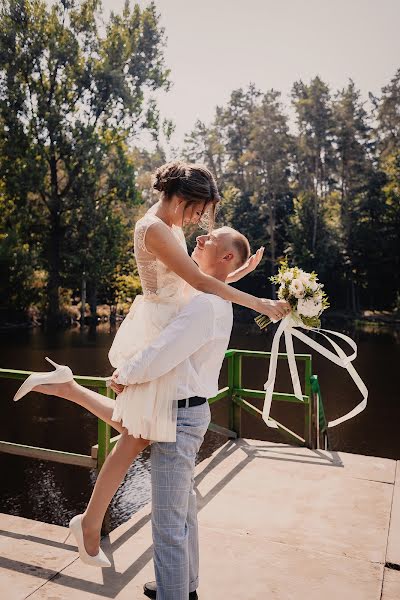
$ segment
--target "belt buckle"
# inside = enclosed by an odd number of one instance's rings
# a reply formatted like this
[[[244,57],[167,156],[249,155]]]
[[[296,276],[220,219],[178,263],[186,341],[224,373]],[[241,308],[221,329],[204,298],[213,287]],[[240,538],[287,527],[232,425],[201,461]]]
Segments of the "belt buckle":
[[[190,406],[190,398],[186,398],[185,400],[186,400],[185,404],[185,408],[189,408]]]

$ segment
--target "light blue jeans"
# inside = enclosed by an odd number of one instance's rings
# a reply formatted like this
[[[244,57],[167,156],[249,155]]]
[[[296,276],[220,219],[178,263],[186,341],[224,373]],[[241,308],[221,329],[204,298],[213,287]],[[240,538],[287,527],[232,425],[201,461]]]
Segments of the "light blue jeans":
[[[210,409],[208,401],[201,405],[185,408],[177,408],[177,429],[176,442],[152,442],[151,447],[152,515],[153,556],[157,587],[157,600],[188,600],[189,593],[197,588],[199,583],[199,552],[196,495],[194,488],[194,477],[195,459],[201,445],[210,422]]]

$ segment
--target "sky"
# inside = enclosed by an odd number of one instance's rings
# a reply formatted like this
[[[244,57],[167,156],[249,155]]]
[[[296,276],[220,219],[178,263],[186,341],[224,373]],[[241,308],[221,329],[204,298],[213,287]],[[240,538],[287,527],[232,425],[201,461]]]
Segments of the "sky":
[[[378,94],[383,85],[388,83],[400,66],[400,0],[155,0],[168,39],[165,52],[166,64],[171,70],[172,90],[157,97],[162,116],[173,119],[177,128],[172,141],[175,146],[181,146],[185,133],[190,131],[198,118],[207,123],[212,120],[216,105],[224,105],[229,99],[231,92],[252,82],[263,92],[273,88],[283,92],[283,101],[288,104],[291,85],[301,78],[305,83],[318,74],[334,90],[343,88],[351,77],[367,100],[368,92]],[[120,12],[125,0],[103,0],[104,11]],[[148,4],[140,0],[141,7]]]

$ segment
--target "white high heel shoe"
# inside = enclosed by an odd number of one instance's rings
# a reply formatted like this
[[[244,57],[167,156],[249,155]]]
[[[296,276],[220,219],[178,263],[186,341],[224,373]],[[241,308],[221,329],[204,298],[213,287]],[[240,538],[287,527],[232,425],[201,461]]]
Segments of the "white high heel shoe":
[[[111,563],[106,556],[100,547],[98,554],[94,556],[89,555],[86,550],[84,544],[84,540],[82,526],[82,514],[79,514],[72,518],[69,524],[70,534],[72,533],[74,537],[78,547],[80,558],[84,563],[89,565],[101,568],[110,567]]]
[[[39,385],[55,383],[65,383],[73,379],[73,374],[70,368],[65,365],[59,365],[47,357],[45,357],[48,362],[55,366],[56,370],[54,371],[42,373],[33,373],[27,377],[27,378],[18,389],[13,399],[17,401],[29,392],[35,387]]]

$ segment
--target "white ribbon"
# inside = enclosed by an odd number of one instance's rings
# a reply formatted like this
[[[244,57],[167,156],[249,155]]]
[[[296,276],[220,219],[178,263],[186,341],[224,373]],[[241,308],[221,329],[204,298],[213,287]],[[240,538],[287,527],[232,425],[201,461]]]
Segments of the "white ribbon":
[[[277,424],[269,418],[275,382],[280,339],[284,333],[289,367],[295,397],[303,402],[303,396],[295,358],[292,335],[296,337],[328,359],[337,365],[347,370],[363,397],[362,401],[353,409],[342,417],[328,423],[327,427],[333,427],[348,420],[363,411],[367,405],[368,391],[365,385],[352,364],[357,355],[357,346],[353,340],[344,334],[330,330],[309,328],[294,319],[291,315],[287,315],[280,323],[274,337],[271,350],[271,357],[269,367],[268,379],[264,386],[266,391],[262,417],[268,426],[272,428],[277,428]],[[320,334],[328,340],[335,352],[331,351],[296,329],[300,327]],[[343,340],[352,348],[353,353],[348,357],[340,346],[326,334],[331,334]]]

